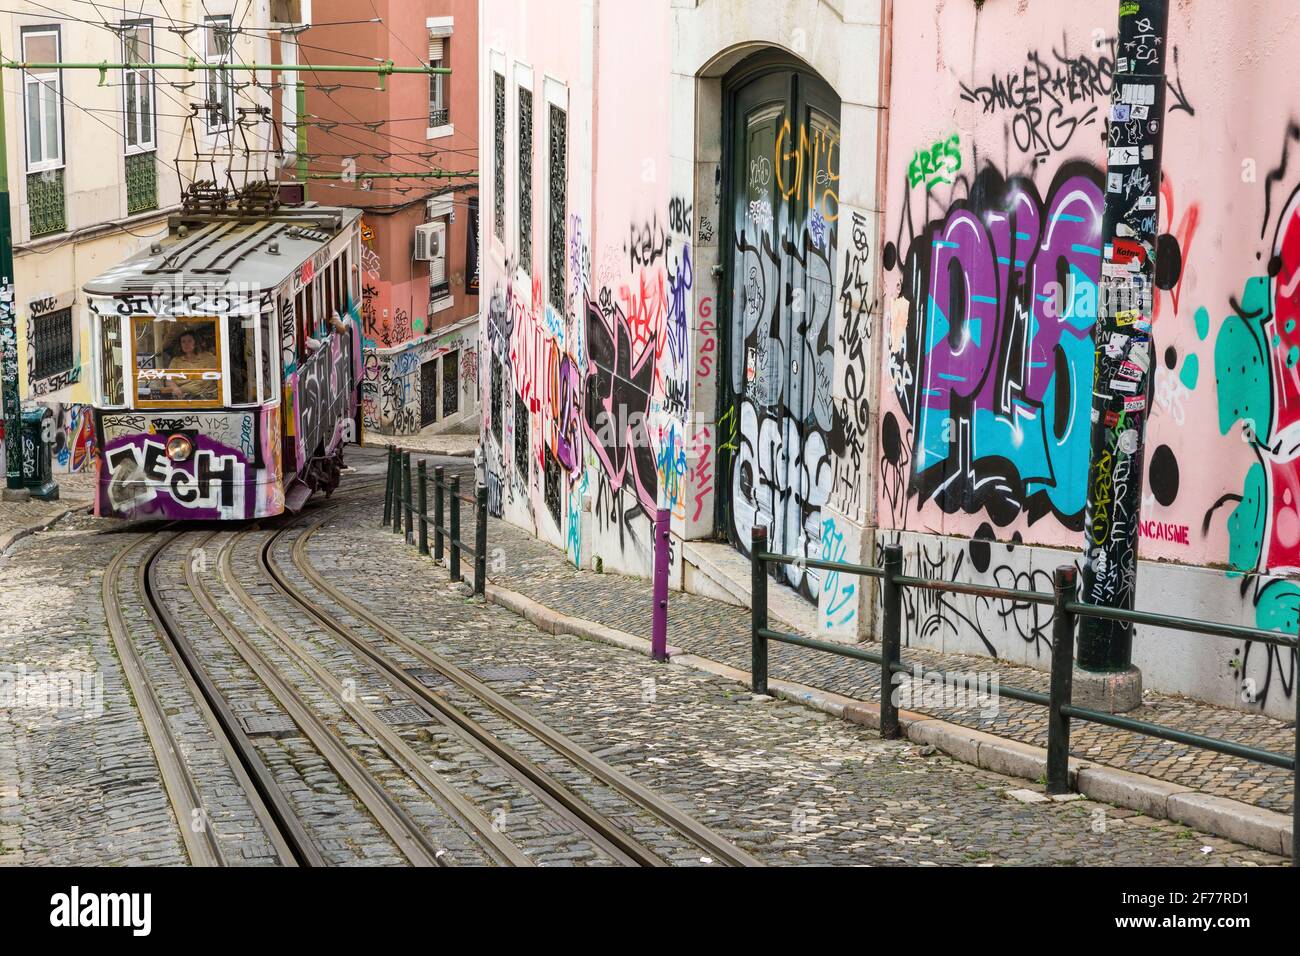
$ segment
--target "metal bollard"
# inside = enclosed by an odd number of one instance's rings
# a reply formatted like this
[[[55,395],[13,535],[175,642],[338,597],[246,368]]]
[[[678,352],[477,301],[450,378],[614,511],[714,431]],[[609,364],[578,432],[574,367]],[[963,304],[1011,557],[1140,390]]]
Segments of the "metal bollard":
[[[384,515],[382,526],[387,528],[390,524],[393,504],[395,498],[393,480],[396,473],[394,464],[395,460],[392,446],[389,446],[387,453],[386,481]]]
[[[392,520],[392,530],[395,535],[401,532],[402,518],[402,452],[400,448],[395,448],[394,505]]]
[[[435,491],[434,514],[434,557],[436,562],[441,563],[444,558],[444,531],[445,511],[444,506],[445,486],[445,468],[437,465],[434,470]]]
[[[428,527],[427,487],[427,464],[425,460],[421,460],[418,465],[418,498],[419,522],[418,537],[419,553],[424,556],[429,556]]]
[[[901,737],[901,727],[893,692],[895,685],[895,665],[901,663],[902,587],[896,581],[903,573],[903,550],[901,545],[888,545],[884,550],[884,577],[882,585],[882,654],[880,700],[880,734],[883,739],[897,739]]]
[[[458,475],[451,479],[450,488],[450,527],[449,531],[450,543],[450,574],[452,582],[460,582],[462,578],[460,567],[461,552],[460,543],[460,479]]]
[[[408,451],[404,456],[404,488],[403,503],[405,511],[405,540],[408,545],[414,543],[413,514],[414,510],[411,456]]]
[[[768,640],[760,633],[768,628],[768,595],[766,565],[761,556],[767,552],[768,542],[768,530],[764,527],[754,527],[751,536],[751,587],[752,627],[751,632],[752,652],[751,675],[751,688],[754,695],[768,696]]]
[[[1047,794],[1062,795],[1069,792],[1068,767],[1070,739],[1070,719],[1062,709],[1071,704],[1076,622],[1076,615],[1066,607],[1077,598],[1077,569],[1072,566],[1062,566],[1056,571],[1054,579],[1054,613],[1050,700],[1048,719],[1047,771]]]
[[[487,551],[488,491],[486,484],[479,484],[476,489],[476,534],[475,557],[475,595],[484,596],[486,591]]]

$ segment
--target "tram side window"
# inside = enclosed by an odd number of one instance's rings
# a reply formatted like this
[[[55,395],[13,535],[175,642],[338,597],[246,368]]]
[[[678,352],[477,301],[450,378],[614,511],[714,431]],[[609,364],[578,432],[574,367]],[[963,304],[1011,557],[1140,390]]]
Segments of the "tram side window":
[[[122,335],[122,320],[115,316],[100,316],[99,321],[99,343],[101,382],[101,401],[105,406],[116,407],[125,405],[124,368],[124,345]]]
[[[262,346],[260,363],[261,379],[261,402],[273,404],[279,399],[275,389],[277,383],[273,357],[281,355],[281,344],[279,334],[279,325],[276,318],[276,312],[266,312],[263,317]]]
[[[221,343],[219,321],[215,318],[158,319],[149,317],[138,317],[133,320],[133,335],[135,346],[135,392],[137,403],[143,406],[156,405],[189,404],[219,406],[222,401],[222,382]]]
[[[306,342],[312,336],[314,329],[314,311],[312,305],[312,294],[310,284],[302,289],[297,295],[298,335],[298,353],[300,357],[306,357]]]
[[[231,391],[231,405],[254,405],[258,403],[257,368],[255,335],[258,318],[254,316],[231,318],[229,324],[230,331],[229,340]]]

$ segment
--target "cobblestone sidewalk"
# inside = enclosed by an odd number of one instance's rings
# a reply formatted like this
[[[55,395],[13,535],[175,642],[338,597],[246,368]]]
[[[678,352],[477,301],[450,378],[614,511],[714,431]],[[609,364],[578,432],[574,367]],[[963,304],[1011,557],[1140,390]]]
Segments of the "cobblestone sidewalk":
[[[41,528],[71,511],[79,510],[92,506],[94,501],[95,475],[91,472],[72,475],[61,475],[56,479],[60,489],[59,500],[48,502],[32,499],[20,502],[0,501],[0,554],[8,549],[16,540]]]
[[[492,519],[488,544],[506,557],[489,572],[490,580],[567,616],[584,619],[649,640],[652,623],[651,584],[646,580],[575,570],[562,553],[510,524]],[[1281,813],[1291,813],[1293,779],[1290,772],[1102,726],[1074,722],[1071,754],[1082,760],[1135,773]],[[684,651],[749,673],[751,651],[749,611],[699,596],[674,592],[670,598],[669,643]],[[1147,692],[1143,706],[1129,716],[1184,730],[1231,740],[1282,753],[1293,752],[1293,725],[1260,715],[1220,708],[1178,696]],[[802,648],[772,643],[769,648],[769,676],[864,701],[879,701],[879,670],[874,666]],[[1048,728],[1045,709],[1002,698],[996,716],[986,717],[971,709],[939,709],[914,706],[909,709],[967,727],[1045,749]],[[987,672],[995,665],[1003,685],[1047,692],[1048,675],[1028,667],[968,655],[946,655],[915,648],[904,648],[905,663],[960,672]]]
[[[885,742],[873,731],[785,701],[758,699],[726,679],[685,667],[663,667],[640,655],[600,643],[547,634],[508,610],[470,598],[398,536],[380,530],[375,512],[378,497],[329,522],[310,544],[312,561],[367,607],[463,667],[495,669],[497,691],[678,805],[768,864],[969,866],[1010,865],[1275,865],[1280,858],[1170,822],[1080,798],[1062,802],[1045,799],[1021,781],[964,764],[930,748],[905,741]],[[491,531],[524,581],[545,582],[549,601],[573,588],[577,607],[639,634],[638,617],[650,618],[640,583],[592,575],[589,582],[567,573],[528,537],[494,525]],[[705,631],[715,623],[710,601],[686,612],[679,601],[675,619]]]

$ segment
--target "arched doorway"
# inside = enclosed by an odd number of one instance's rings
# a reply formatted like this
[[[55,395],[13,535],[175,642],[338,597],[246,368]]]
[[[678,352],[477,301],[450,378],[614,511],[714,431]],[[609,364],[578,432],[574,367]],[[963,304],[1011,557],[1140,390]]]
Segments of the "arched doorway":
[[[821,558],[822,508],[830,501],[834,472],[831,450],[834,423],[835,261],[838,227],[840,100],[828,84],[792,56],[766,51],[744,60],[724,80],[722,301],[727,311],[720,326],[724,355],[719,414],[719,474],[726,477],[726,493],[718,495],[718,520],[733,545],[747,554],[754,526],[768,526],[773,552]],[[788,583],[814,602],[821,587],[818,573],[791,566],[782,572]]]

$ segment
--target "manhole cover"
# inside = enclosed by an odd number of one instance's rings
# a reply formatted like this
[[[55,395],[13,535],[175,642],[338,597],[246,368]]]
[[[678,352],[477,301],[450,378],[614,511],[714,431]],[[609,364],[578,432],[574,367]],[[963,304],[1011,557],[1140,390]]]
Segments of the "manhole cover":
[[[376,711],[376,715],[385,723],[391,726],[414,726],[427,725],[433,723],[432,718],[420,708],[414,705],[393,707],[384,710]]]
[[[408,669],[407,673],[426,687],[435,688],[440,688],[450,686],[452,682],[439,673],[431,669],[423,668]]]
[[[468,668],[469,672],[484,682],[523,682],[537,679],[540,675],[534,669],[524,666],[481,666]]]
[[[244,716],[240,718],[247,736],[254,736],[279,738],[298,735],[297,725],[287,716],[279,715],[255,715]]]

